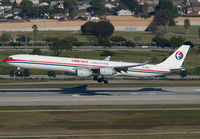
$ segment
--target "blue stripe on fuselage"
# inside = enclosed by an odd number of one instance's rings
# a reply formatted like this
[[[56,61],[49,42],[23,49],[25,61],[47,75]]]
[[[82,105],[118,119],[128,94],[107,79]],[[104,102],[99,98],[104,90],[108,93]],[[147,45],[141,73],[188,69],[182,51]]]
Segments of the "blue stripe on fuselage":
[[[6,62],[9,63],[18,63],[31,64],[35,64],[46,65],[59,66],[73,67],[90,67],[88,66],[83,66],[69,65],[53,64],[44,63],[40,63],[28,62],[23,62],[18,61],[14,62]],[[159,74],[166,74],[168,73],[157,72],[145,71],[131,70],[127,70],[130,72],[139,72],[146,73]]]

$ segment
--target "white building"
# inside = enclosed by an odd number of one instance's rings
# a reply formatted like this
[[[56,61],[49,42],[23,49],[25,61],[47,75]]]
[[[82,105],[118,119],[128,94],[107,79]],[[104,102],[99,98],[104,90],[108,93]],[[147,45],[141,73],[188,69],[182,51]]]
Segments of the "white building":
[[[50,5],[46,2],[42,2],[44,3],[40,3],[40,6],[46,6]]]
[[[39,0],[30,0],[33,4],[34,5],[39,5]]]
[[[127,9],[128,10],[121,9],[123,10],[121,10],[117,12],[118,16],[129,16],[134,15],[134,13]]]
[[[117,7],[109,3],[108,3],[104,5],[105,7],[111,9]]]
[[[187,0],[193,3],[198,2],[200,2],[200,0]]]
[[[16,2],[17,5],[21,5],[19,4],[23,1],[21,0],[10,0],[11,3]]]

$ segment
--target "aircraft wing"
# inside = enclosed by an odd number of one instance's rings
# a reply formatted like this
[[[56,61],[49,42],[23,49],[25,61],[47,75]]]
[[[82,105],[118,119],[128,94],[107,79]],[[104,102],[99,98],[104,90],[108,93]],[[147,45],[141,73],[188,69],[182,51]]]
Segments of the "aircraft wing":
[[[114,67],[114,71],[115,70],[118,72],[124,71],[125,72],[129,69],[127,68],[133,67],[146,65],[148,62],[147,60],[146,62],[138,64],[133,65],[121,66]]]
[[[117,66],[111,67],[109,68],[113,68],[115,71],[120,72],[122,71],[127,72],[128,68],[133,67],[146,65],[148,62],[147,60],[146,62],[138,64],[123,66]],[[93,73],[98,73],[100,68],[101,67],[93,67],[89,69],[93,71]]]

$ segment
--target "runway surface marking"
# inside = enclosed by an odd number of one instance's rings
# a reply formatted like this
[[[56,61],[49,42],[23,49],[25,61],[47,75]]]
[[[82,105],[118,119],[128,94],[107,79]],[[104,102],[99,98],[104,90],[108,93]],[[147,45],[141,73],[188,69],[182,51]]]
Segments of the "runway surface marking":
[[[48,89],[50,88],[42,89],[35,88],[33,89],[0,89],[0,106],[26,106],[31,105],[35,106],[44,105],[105,105],[127,105],[142,104],[146,105],[155,104],[200,104],[200,87],[170,87],[138,88],[139,87],[133,88],[108,88],[110,89],[104,88],[87,88],[85,85],[84,87],[66,88],[60,88]]]
[[[79,134],[63,135],[40,135],[30,136],[32,135],[28,136],[0,136],[0,138],[51,138],[66,137],[101,137],[105,136],[103,137],[108,136],[138,136],[153,135],[181,135],[186,134],[184,135],[195,134],[200,134],[200,132],[161,132],[159,133],[135,133],[119,134]]]

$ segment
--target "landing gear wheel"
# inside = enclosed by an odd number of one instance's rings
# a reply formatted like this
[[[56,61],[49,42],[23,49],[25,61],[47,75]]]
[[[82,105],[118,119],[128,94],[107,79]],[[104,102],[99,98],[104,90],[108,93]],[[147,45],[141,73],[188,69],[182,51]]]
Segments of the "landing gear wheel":
[[[108,84],[108,80],[104,80],[104,84]]]
[[[99,83],[103,82],[104,81],[103,78],[101,78],[97,80]]]
[[[93,79],[93,80],[97,81],[95,80],[98,80],[98,76],[94,76]]]

